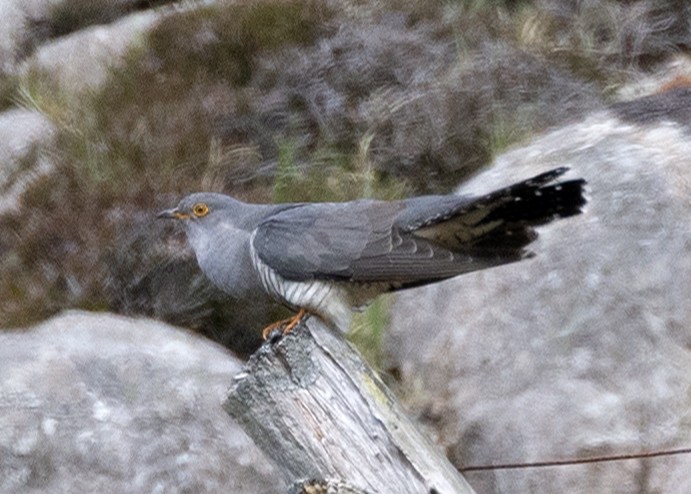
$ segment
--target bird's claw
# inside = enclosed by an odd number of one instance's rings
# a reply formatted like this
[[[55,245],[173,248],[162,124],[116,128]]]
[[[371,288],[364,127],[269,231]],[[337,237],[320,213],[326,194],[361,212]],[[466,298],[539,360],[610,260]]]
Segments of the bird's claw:
[[[278,330],[281,334],[283,336],[291,332],[303,319],[307,315],[307,311],[301,308],[297,314],[290,318],[278,321],[271,324],[262,330],[262,338],[265,340],[269,339],[272,333]]]

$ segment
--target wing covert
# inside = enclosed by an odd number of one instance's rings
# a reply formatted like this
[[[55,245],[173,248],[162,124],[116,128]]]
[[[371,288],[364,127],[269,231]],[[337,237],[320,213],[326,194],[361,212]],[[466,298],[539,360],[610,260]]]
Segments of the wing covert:
[[[261,260],[284,277],[295,280],[304,280],[318,278],[351,278],[354,274],[352,263],[366,255],[384,255],[394,249],[391,232],[394,219],[402,206],[398,203],[365,200],[349,203],[335,203],[305,204],[283,211],[264,220],[255,231],[254,247]]]
[[[421,283],[451,276],[470,270],[455,254],[427,240],[402,231],[394,223],[405,206],[403,202],[387,202],[366,200],[349,203],[306,204],[283,211],[264,220],[256,230],[253,245],[261,260],[284,277],[292,280],[327,279],[358,282],[386,282],[402,286]],[[469,257],[466,262],[473,264],[473,269],[479,269]]]

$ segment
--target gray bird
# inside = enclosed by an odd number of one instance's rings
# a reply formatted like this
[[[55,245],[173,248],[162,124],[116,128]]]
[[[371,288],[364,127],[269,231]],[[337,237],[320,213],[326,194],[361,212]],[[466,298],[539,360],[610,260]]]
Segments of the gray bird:
[[[555,182],[569,168],[561,167],[483,196],[425,196],[396,201],[361,200],[339,203],[296,203],[269,205],[248,204],[222,194],[196,193],[183,198],[175,209],[163,211],[158,216],[181,221],[202,270],[213,283],[228,294],[252,304],[253,297],[269,295],[299,313],[285,331],[290,330],[305,313],[312,313],[343,331],[348,331],[353,310],[364,307],[379,294],[428,284],[470,272],[518,261],[534,255],[525,247],[538,237],[534,227],[580,213],[585,203],[583,179]],[[263,332],[265,338],[273,325]]]

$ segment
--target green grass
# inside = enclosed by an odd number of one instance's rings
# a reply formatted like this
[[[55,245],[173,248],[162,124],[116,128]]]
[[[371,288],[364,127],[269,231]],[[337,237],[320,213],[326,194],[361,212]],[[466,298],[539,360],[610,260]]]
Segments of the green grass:
[[[148,42],[152,55],[162,63],[160,70],[169,73],[175,72],[187,82],[197,78],[222,80],[237,87],[247,84],[253,75],[254,58],[257,53],[278,48],[284,49],[292,45],[304,45],[314,42],[324,30],[333,14],[322,2],[304,0],[280,2],[263,1],[238,4],[234,6],[212,5],[165,18],[150,34]],[[188,70],[179,70],[181,66]]]
[[[48,73],[35,69],[30,69],[20,77],[15,75],[12,90],[8,95],[14,105],[29,110],[39,112],[59,125],[66,125],[71,106],[74,101],[70,101],[70,93],[60,88]]]
[[[345,201],[366,198],[389,200],[400,199],[411,194],[411,190],[406,181],[390,177],[385,177],[375,172],[362,147],[354,155],[337,151],[327,146],[316,150],[307,156],[304,163],[298,163],[295,145],[290,141],[283,141],[279,147],[278,164],[274,180],[272,201],[277,202],[316,202]],[[367,136],[363,140],[363,145],[370,140]]]
[[[529,125],[522,125],[524,120],[530,118],[527,113],[521,118],[511,118],[497,111],[492,119],[492,123],[489,129],[489,134],[486,145],[491,157],[494,158],[521,142],[526,140],[530,134],[527,129],[529,129]]]
[[[0,111],[6,110],[16,105],[18,96],[17,94],[19,87],[19,77],[8,75],[0,75]]]
[[[355,345],[369,364],[380,371],[384,369],[384,362],[383,339],[384,334],[389,325],[391,317],[391,309],[393,298],[389,295],[383,295],[378,298],[362,312],[355,315],[350,331],[348,335],[348,340]]]

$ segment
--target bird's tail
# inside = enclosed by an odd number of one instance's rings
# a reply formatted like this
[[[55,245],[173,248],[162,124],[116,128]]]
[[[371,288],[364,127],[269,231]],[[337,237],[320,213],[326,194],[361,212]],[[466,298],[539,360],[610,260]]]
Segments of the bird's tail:
[[[560,167],[527,180],[496,191],[478,199],[474,206],[480,208],[486,208],[490,212],[475,224],[476,231],[483,232],[469,242],[465,250],[481,255],[511,254],[522,257],[531,257],[532,253],[523,249],[538,237],[534,227],[548,223],[556,219],[573,216],[581,213],[586,202],[585,191],[586,180],[577,179],[560,182],[554,182],[569,169],[565,167]]]
[[[491,210],[489,214],[483,218],[481,222],[486,224],[500,219],[506,224],[520,224],[534,226],[545,224],[557,218],[569,217],[580,213],[586,203],[584,192],[586,181],[582,179],[576,179],[562,182],[554,183],[556,179],[568,171],[568,167],[560,167],[527,180],[496,191],[480,198],[474,205],[485,207]]]
[[[495,258],[504,262],[510,262],[524,258],[531,254],[523,248],[538,237],[534,227],[548,223],[554,219],[572,216],[581,212],[586,202],[585,193],[585,180],[577,179],[560,182],[555,181],[569,169],[561,167],[507,187],[460,203],[457,208],[453,208],[435,222],[427,225],[415,231],[416,235],[432,240],[452,251],[487,258]]]

